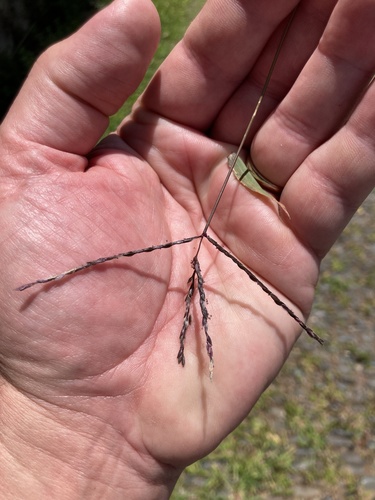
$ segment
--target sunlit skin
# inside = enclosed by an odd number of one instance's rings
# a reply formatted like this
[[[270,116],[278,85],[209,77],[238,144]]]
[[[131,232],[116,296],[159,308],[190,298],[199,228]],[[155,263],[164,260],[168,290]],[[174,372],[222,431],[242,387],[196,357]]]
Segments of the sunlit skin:
[[[197,301],[193,303],[192,320],[185,341],[185,367],[176,362],[185,309],[185,298],[197,241],[100,265],[55,282],[19,292],[16,287],[39,278],[57,274],[89,260],[201,234],[228,169],[227,156],[237,148],[253,110],[287,17],[297,1],[209,0],[180,43],[162,65],[147,90],[117,132],[96,145],[112,116],[139,84],[157,46],[161,30],[157,14],[150,0],[117,0],[68,39],[49,49],[37,62],[0,129],[1,165],[0,201],[1,317],[0,491],[2,498],[167,498],[184,466],[209,453],[247,414],[281,368],[300,333],[300,327],[230,260],[204,239],[199,256],[205,287],[215,366],[212,383]],[[321,260],[375,184],[375,85],[365,90],[375,68],[375,8],[371,0],[304,0],[300,5],[248,143],[256,168],[273,183],[283,188],[280,198],[291,218],[280,217],[276,208],[231,177],[208,232],[237,257],[303,319],[311,308]]]

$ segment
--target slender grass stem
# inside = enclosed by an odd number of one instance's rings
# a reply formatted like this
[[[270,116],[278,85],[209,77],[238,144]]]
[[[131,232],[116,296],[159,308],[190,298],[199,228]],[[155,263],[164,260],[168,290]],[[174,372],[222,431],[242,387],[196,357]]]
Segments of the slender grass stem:
[[[227,257],[233,261],[240,269],[246,273],[248,277],[260,287],[275,303],[277,305],[283,308],[299,325],[308,335],[321,344],[325,341],[321,338],[298,317],[284,302],[280,300],[277,296],[238,259],[236,257],[223,247],[207,234],[206,235],[207,240],[216,248]]]
[[[208,229],[214,216],[230,178],[235,167],[236,163],[250,131],[261,104],[268,87],[283,45],[297,10],[296,6],[290,15],[287,23],[282,34],[281,38],[274,56],[259,98],[253,113],[247,126],[241,141],[238,147],[228,172],[223,183],[209,215],[205,226],[202,232],[202,235],[206,235]]]
[[[85,263],[69,270],[62,272],[62,273],[45,278],[36,280],[32,282],[22,285],[16,288],[16,291],[22,291],[32,287],[38,284],[43,284],[59,280],[65,277],[98,265],[111,261],[126,257],[131,257],[138,254],[151,252],[158,250],[166,249],[176,245],[180,245],[188,243],[196,239],[201,238],[200,234],[195,236],[189,237],[174,241],[158,245],[155,245],[139,249],[126,252],[122,252],[114,255],[99,258],[92,261],[88,261]]]

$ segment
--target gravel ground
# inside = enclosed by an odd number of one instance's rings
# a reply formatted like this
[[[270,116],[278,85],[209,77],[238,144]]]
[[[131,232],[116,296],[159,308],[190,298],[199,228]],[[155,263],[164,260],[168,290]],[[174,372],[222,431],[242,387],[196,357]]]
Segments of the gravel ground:
[[[319,455],[316,450],[297,446],[296,455],[292,477],[293,492],[290,498],[321,500],[351,498],[375,500],[375,258],[375,191],[373,191],[322,264],[321,279],[309,324],[328,341],[323,347],[316,346],[306,335],[301,338],[276,383],[283,404],[287,394],[293,393],[293,399],[305,407],[305,415],[320,420],[324,443],[320,454],[322,462],[317,462]],[[285,427],[287,418],[284,405],[280,404],[270,409],[278,418],[278,429]],[[335,477],[329,477],[329,468],[334,462]],[[318,468],[324,469],[320,473],[316,474]]]

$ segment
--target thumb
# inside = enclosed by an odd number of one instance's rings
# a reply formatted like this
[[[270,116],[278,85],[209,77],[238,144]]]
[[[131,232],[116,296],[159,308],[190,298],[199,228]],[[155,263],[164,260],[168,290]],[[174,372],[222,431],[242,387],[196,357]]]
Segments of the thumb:
[[[17,150],[32,147],[32,151],[38,145],[84,156],[92,149],[107,127],[109,116],[117,111],[123,103],[136,89],[143,77],[156,48],[159,38],[160,24],[157,12],[150,0],[116,0],[97,14],[78,31],[65,40],[49,48],[37,61],[2,125],[1,135],[17,145]]]

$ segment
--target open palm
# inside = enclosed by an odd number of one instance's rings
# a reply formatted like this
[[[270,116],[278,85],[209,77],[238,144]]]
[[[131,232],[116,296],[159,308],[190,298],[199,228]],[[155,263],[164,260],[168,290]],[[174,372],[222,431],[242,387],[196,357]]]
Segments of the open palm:
[[[0,352],[6,380],[33,401],[49,409],[89,416],[93,436],[103,424],[117,437],[116,447],[125,447],[178,469],[207,453],[242,420],[281,367],[299,333],[299,326],[226,257],[204,240],[199,257],[204,278],[215,364],[214,379],[211,384],[197,296],[185,345],[186,367],[176,364],[192,261],[200,240],[102,264],[59,281],[20,293],[13,291],[19,284],[60,272],[99,257],[165,243],[201,233],[228,169],[225,157],[237,147],[257,97],[259,81],[265,76],[291,2],[279,2],[278,8],[256,7],[243,1],[243,12],[234,11],[229,1],[222,18],[212,19],[215,2],[209,2],[182,42],[169,57],[134,110],[117,131],[92,149],[104,130],[106,120],[139,83],[157,42],[158,24],[151,2],[115,2],[69,39],[49,50],[39,61],[2,128],[5,182],[2,186],[1,252],[3,261],[1,313],[4,318]],[[344,159],[339,148],[346,133],[341,124],[372,72],[368,69],[346,90],[350,98],[337,117],[325,120],[318,134],[306,136],[318,119],[313,112],[299,133],[278,132],[277,122],[291,116],[294,90],[254,139],[252,155],[259,169],[265,156],[264,174],[283,188],[282,199],[292,219],[281,218],[273,206],[244,189],[234,178],[229,183],[208,232],[247,265],[300,316],[309,314],[321,259],[369,189],[374,174],[370,167],[371,149],[361,151],[361,172],[350,176],[357,189],[347,199],[343,195],[348,179],[343,177],[357,149]],[[291,58],[293,46],[286,43],[283,66],[278,69],[259,124],[287,93],[316,45],[326,23],[313,23],[306,44]],[[323,60],[316,52],[295,85],[297,97],[303,92],[306,78]],[[357,133],[375,119],[361,105],[351,119]],[[302,9],[290,35],[294,45],[305,36],[302,21],[309,15]],[[327,2],[319,16],[327,22],[335,2]],[[264,27],[251,38],[247,35],[260,18]],[[342,15],[339,10],[330,25],[333,32]],[[327,36],[327,51],[340,50]],[[305,106],[316,107],[323,91]],[[289,155],[284,168],[277,163],[281,155]],[[265,150],[274,135],[278,137],[273,149]]]

